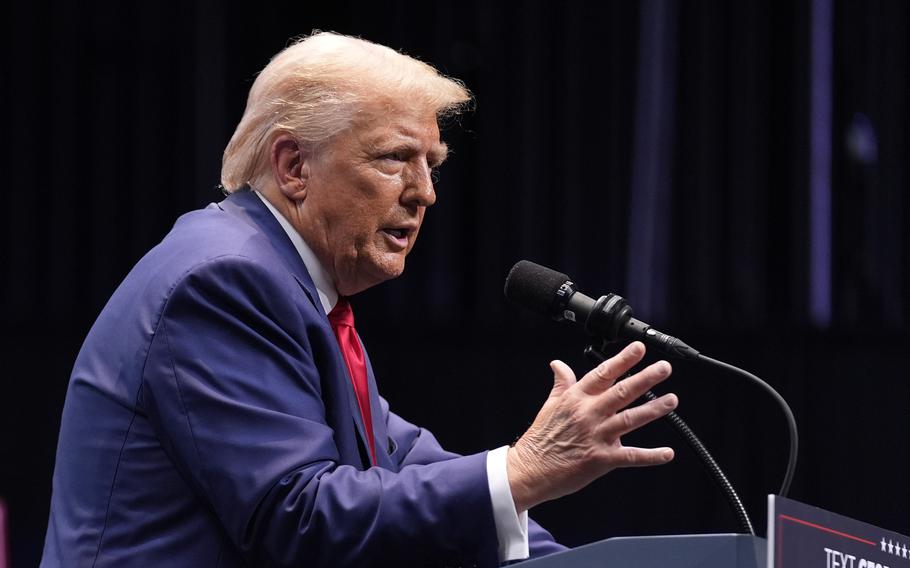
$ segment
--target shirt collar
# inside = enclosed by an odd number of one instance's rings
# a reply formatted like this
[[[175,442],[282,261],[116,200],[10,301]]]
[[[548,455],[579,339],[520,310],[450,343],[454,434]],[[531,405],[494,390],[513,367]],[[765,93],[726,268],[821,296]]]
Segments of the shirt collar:
[[[263,202],[279,223],[286,233],[300,256],[316,287],[320,302],[325,312],[329,313],[338,301],[338,293],[329,275],[312,250],[292,225],[258,190],[252,190]]]

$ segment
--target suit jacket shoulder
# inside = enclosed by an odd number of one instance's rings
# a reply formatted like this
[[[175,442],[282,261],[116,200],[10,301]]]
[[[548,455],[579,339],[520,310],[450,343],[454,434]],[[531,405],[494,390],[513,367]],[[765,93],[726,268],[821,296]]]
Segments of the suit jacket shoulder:
[[[362,432],[352,411],[351,387],[342,359],[303,263],[276,221],[254,194],[245,194],[182,217],[168,236],[136,265],[112,297],[88,335],[73,370],[62,419],[44,564],[233,566],[248,562],[282,565],[340,566],[345,565],[496,564],[496,539],[487,486],[484,453],[411,466],[383,454],[383,467],[365,468]],[[420,438],[419,428],[399,423],[387,410],[378,417],[382,436]],[[418,451],[433,455],[439,445],[425,435]]]

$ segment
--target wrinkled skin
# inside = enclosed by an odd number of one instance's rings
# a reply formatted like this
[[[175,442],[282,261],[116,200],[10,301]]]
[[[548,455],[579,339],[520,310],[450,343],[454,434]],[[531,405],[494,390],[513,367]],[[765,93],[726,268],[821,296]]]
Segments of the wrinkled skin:
[[[674,394],[668,394],[636,407],[626,408],[645,392],[669,377],[672,367],[665,361],[660,361],[621,381],[616,381],[643,358],[645,351],[643,343],[634,342],[612,358],[602,363],[577,381],[571,369],[562,361],[553,361],[554,387],[529,430],[510,449],[508,455],[508,473],[516,509],[520,512],[542,502],[573,493],[612,470],[621,467],[636,467],[665,464],[674,458],[673,450],[669,448],[641,448],[624,446],[621,441],[622,436],[665,415],[677,407],[678,401]]]

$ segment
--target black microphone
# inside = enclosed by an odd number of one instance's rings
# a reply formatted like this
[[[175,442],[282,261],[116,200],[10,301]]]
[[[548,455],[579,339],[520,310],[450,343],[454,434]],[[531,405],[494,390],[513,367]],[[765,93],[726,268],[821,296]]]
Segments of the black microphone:
[[[507,298],[518,305],[559,321],[567,321],[582,325],[588,334],[610,342],[621,338],[629,341],[638,340],[669,355],[687,359],[697,359],[700,353],[677,338],[664,333],[633,317],[633,309],[623,297],[610,293],[596,300],[578,291],[575,285],[567,275],[523,259],[513,266],[506,279],[504,291]]]

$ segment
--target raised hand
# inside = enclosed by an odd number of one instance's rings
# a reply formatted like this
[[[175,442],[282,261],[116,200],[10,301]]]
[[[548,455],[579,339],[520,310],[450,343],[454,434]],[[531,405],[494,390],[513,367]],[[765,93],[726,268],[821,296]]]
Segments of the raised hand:
[[[636,399],[669,376],[672,369],[667,361],[660,361],[621,381],[616,381],[643,358],[646,349],[641,342],[633,342],[615,356],[602,363],[578,380],[572,370],[562,361],[553,361],[550,365],[554,375],[554,387],[529,430],[508,451],[508,473],[513,499],[519,513],[537,504],[575,492],[615,468],[660,465],[672,460],[675,452],[670,448],[643,448],[623,446],[620,437],[667,414],[677,406],[678,400],[674,394],[667,394],[639,406],[627,408]]]

